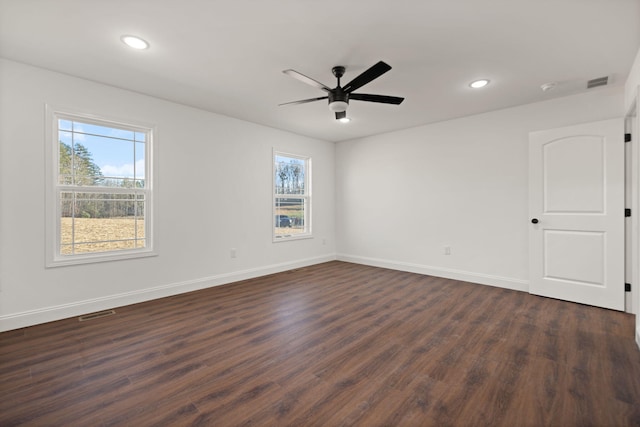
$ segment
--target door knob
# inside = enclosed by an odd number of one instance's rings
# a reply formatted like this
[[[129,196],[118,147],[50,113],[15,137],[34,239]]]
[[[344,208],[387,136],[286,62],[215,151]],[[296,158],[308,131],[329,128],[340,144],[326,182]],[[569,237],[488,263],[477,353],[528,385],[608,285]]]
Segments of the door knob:
[[[531,221],[531,223],[536,224],[540,221],[536,218],[533,218]]]

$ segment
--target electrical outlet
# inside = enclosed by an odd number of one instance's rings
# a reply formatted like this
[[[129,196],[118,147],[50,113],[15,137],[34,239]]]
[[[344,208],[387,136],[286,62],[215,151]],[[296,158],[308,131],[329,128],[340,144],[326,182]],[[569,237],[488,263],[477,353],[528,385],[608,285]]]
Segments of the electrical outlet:
[[[230,257],[232,258],[236,258],[237,256],[237,252],[236,248],[231,248],[230,251]]]
[[[451,247],[449,246],[444,246],[444,255],[451,255]]]

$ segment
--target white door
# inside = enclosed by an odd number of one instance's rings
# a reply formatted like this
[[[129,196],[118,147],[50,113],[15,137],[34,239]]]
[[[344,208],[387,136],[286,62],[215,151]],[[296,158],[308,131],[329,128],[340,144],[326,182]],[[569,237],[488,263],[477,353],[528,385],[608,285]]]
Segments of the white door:
[[[622,118],[557,129],[529,133],[529,239],[530,293],[538,295],[624,311],[624,131]]]

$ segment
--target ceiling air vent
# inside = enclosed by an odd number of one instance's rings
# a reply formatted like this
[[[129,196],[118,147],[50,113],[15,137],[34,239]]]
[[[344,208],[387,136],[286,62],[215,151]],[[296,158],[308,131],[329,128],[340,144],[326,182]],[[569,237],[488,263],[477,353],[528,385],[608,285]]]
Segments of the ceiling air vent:
[[[608,84],[608,75],[604,77],[596,78],[588,81],[587,84],[587,89],[596,88],[594,87],[604,86]]]

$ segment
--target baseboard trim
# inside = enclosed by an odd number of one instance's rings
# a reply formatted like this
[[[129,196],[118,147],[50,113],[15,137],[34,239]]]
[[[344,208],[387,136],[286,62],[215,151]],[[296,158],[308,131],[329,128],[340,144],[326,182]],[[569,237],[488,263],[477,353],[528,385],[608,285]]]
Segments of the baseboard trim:
[[[517,279],[453,269],[396,261],[365,257],[339,253],[335,256],[337,260],[403,271],[469,282],[520,291],[528,292],[529,284],[527,280]]]
[[[275,264],[180,282],[87,300],[6,315],[0,316],[0,332],[21,328],[82,315],[90,313],[138,303],[226,284],[299,268],[335,260],[335,254],[303,259],[290,262]]]

